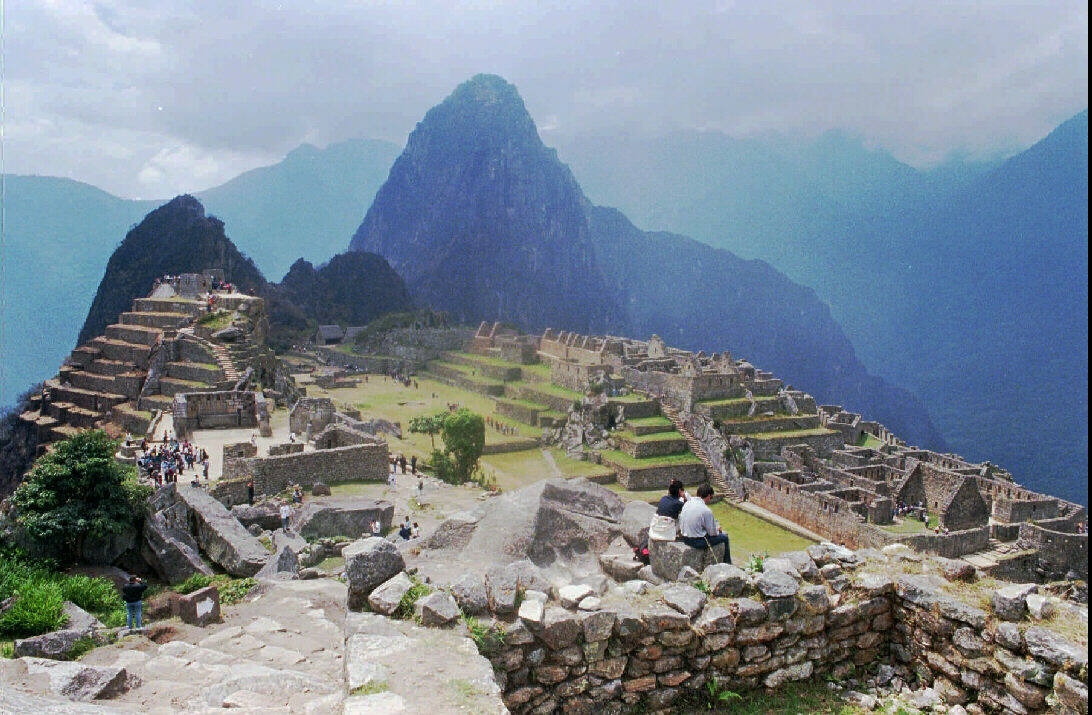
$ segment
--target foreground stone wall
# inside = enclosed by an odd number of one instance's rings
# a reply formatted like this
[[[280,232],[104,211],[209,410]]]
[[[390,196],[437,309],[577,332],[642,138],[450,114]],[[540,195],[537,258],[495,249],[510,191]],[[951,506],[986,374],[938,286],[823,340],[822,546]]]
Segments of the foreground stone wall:
[[[1023,628],[1001,617],[1014,618],[1008,606],[1034,597],[1025,588],[1011,602],[997,597],[989,613],[943,592],[933,576],[883,575],[848,549],[824,543],[782,559],[769,559],[764,573],[752,573],[722,564],[708,567],[702,576],[702,591],[684,582],[652,587],[640,580],[626,583],[627,598],[598,598],[589,586],[573,585],[553,589],[553,595],[535,590],[533,575],[514,621],[506,623],[503,642],[487,652],[502,688],[506,704],[513,713],[645,711],[685,706],[686,696],[699,692],[712,677],[720,686],[741,693],[821,676],[838,681],[868,670],[888,682],[896,677],[915,681],[917,694],[935,710],[960,705],[967,713],[1087,713],[1087,652],[1051,629],[1035,625]],[[483,595],[491,606],[499,604],[503,578],[487,576]],[[459,602],[468,601],[473,590],[464,582],[452,591]]]
[[[380,442],[306,452],[263,457],[242,458],[225,461],[223,479],[208,489],[211,495],[229,507],[247,501],[246,481],[253,480],[255,497],[278,494],[290,485],[297,484],[306,488],[318,482],[329,484],[351,481],[385,481],[389,466],[389,454],[386,442]]]

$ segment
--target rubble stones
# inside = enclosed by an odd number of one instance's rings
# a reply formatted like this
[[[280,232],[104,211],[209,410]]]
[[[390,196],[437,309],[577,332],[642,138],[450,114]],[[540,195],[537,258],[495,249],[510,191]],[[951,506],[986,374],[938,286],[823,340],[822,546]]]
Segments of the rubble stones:
[[[788,574],[780,571],[764,571],[755,578],[755,585],[762,594],[768,598],[786,598],[794,596],[800,590],[797,581]]]
[[[463,574],[452,583],[450,590],[461,610],[469,615],[477,616],[486,614],[490,610],[485,585],[482,579],[472,574]]]
[[[592,589],[586,585],[580,584],[569,584],[558,589],[558,598],[564,608],[576,608],[580,601],[594,593]]]
[[[1055,612],[1055,598],[1036,594],[1029,594],[1025,600],[1029,615],[1036,620],[1046,620],[1052,618]]]
[[[380,537],[369,537],[352,543],[343,550],[345,561],[345,574],[348,584],[348,607],[352,610],[360,610],[365,604],[367,598],[374,589],[405,569],[404,559],[394,544]]]
[[[367,602],[372,611],[389,616],[396,612],[405,594],[412,588],[413,584],[405,572],[400,572],[373,590],[367,598]]]
[[[460,612],[454,598],[448,593],[440,591],[432,593],[417,600],[414,607],[415,615],[424,626],[438,627],[448,625],[458,620]]]
[[[669,581],[679,580],[679,575],[684,566],[688,566],[698,572],[702,572],[706,566],[723,560],[723,545],[719,544],[712,549],[695,549],[679,541],[670,541],[650,540],[649,545],[650,564],[652,572],[662,579]]]
[[[718,563],[707,566],[703,573],[703,578],[708,585],[712,596],[733,598],[741,595],[747,584],[747,578],[745,572],[738,568],[729,564]]]
[[[1033,584],[1017,584],[1002,587],[994,591],[991,597],[991,605],[995,613],[999,618],[1010,621],[1021,621],[1027,612],[1026,597],[1037,590],[1037,586]]]
[[[682,583],[664,585],[660,590],[661,599],[669,606],[692,619],[700,613],[707,600],[707,596],[696,588]]]

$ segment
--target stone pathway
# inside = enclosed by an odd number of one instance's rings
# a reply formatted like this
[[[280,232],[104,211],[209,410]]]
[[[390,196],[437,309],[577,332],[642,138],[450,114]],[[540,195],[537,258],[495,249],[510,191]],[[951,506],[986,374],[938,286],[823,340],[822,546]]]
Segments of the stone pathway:
[[[75,704],[47,691],[40,680],[7,677],[0,668],[0,712],[155,713],[213,713],[229,708],[238,713],[301,713],[305,715],[388,713],[505,713],[489,661],[480,656],[465,631],[432,629],[372,614],[345,612],[346,586],[334,579],[264,582],[259,597],[224,609],[224,622],[203,629],[171,620],[172,640],[158,644],[142,636],[131,636],[113,645],[93,650],[78,662],[85,666],[122,667],[140,682],[114,699]]]
[[[558,466],[552,454],[547,450],[543,449],[541,452],[545,461],[551,470],[554,477],[564,477],[562,471]]]

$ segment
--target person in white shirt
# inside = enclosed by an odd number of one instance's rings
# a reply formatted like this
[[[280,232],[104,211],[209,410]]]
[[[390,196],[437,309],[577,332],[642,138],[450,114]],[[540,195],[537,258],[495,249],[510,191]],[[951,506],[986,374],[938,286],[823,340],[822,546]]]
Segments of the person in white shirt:
[[[722,533],[708,505],[714,494],[713,489],[706,483],[697,489],[697,498],[686,499],[678,518],[679,540],[691,547],[704,550],[719,544],[724,544],[724,563],[731,563],[729,537]]]
[[[288,531],[289,529],[289,519],[291,515],[291,509],[287,502],[281,504],[279,511],[283,530]]]

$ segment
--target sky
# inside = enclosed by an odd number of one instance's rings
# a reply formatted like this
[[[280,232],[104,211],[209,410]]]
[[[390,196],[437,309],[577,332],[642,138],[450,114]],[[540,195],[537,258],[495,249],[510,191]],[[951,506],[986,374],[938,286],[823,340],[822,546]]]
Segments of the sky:
[[[931,166],[953,155],[990,156],[1027,147],[1088,105],[1088,16],[1086,3],[1066,0],[1040,2],[791,0],[667,2],[375,2],[370,0],[289,2],[20,0],[4,3],[4,172],[71,177],[129,198],[160,198],[214,186],[252,167],[273,163],[303,141],[321,145],[350,138],[382,138],[401,143],[427,110],[473,73],[495,72],[517,85],[547,144],[550,138],[611,131],[651,136],[692,128],[743,137],[772,133],[811,136],[833,129],[847,131],[915,166]]]

